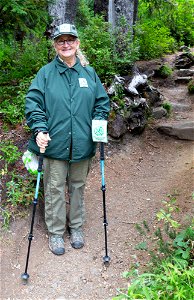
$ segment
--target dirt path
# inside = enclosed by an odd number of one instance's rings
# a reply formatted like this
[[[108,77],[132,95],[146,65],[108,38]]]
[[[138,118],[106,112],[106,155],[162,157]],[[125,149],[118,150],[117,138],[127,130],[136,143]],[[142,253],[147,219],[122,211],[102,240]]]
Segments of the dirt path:
[[[14,222],[10,231],[3,236],[1,266],[2,282],[1,299],[58,299],[101,300],[109,299],[116,294],[116,288],[126,286],[126,280],[121,278],[121,273],[127,270],[134,261],[135,254],[142,267],[147,260],[145,252],[135,250],[134,247],[140,240],[134,225],[144,220],[153,225],[155,221],[155,215],[161,206],[161,200],[168,194],[175,190],[179,192],[177,199],[185,214],[191,214],[192,169],[193,143],[187,141],[175,140],[158,134],[149,127],[141,137],[126,137],[116,148],[110,145],[106,150],[107,156],[106,160],[107,208],[109,224],[108,231],[108,243],[111,259],[111,265],[106,269],[101,262],[104,254],[104,238],[102,212],[102,199],[100,187],[99,163],[94,162],[89,178],[86,193],[86,200],[87,220],[85,227],[86,246],[82,249],[77,251],[71,247],[67,236],[65,240],[66,248],[66,255],[59,257],[54,256],[49,250],[47,236],[41,212],[38,209],[35,225],[29,267],[30,280],[27,286],[21,285],[20,276],[24,270],[27,247],[27,237],[29,229],[29,218]]]
[[[49,299],[56,300],[109,300],[117,293],[116,288],[127,286],[127,281],[121,277],[122,272],[129,270],[132,263],[140,262],[140,269],[146,265],[149,257],[146,251],[135,250],[135,246],[142,241],[135,227],[135,223],[140,223],[146,220],[152,230],[156,224],[156,213],[162,206],[161,199],[166,199],[166,195],[176,191],[177,204],[181,208],[178,218],[182,223],[186,222],[188,215],[193,215],[193,205],[191,197],[193,189],[194,176],[193,172],[194,146],[193,142],[174,139],[160,134],[156,130],[154,125],[158,122],[166,122],[162,120],[150,124],[141,136],[133,137],[129,135],[118,143],[110,141],[106,149],[105,174],[107,190],[106,195],[108,224],[108,245],[111,262],[108,268],[103,265],[104,247],[104,234],[102,208],[102,198],[99,162],[99,153],[97,155],[88,178],[85,200],[87,219],[84,230],[86,243],[84,249],[76,250],[71,247],[68,235],[65,236],[65,242],[66,252],[64,256],[56,257],[48,250],[48,239],[43,217],[42,208],[38,206],[34,229],[34,238],[32,245],[28,271],[31,276],[28,285],[21,285],[20,275],[24,272],[28,241],[27,239],[31,220],[30,216],[14,222],[9,232],[4,232],[1,237],[1,300],[45,300]],[[188,95],[184,86],[179,86],[179,93],[177,93],[177,86],[171,87],[163,86],[160,90],[172,101],[191,103],[191,99]],[[187,112],[179,112],[173,116],[174,120],[191,118],[192,111]]]

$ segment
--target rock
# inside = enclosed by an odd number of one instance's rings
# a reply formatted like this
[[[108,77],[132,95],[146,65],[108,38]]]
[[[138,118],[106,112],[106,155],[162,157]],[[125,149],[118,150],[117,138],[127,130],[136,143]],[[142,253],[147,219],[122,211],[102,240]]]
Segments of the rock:
[[[162,64],[161,59],[154,59],[156,60],[145,61],[147,62],[143,61],[137,61],[135,64],[135,65],[138,69],[140,73],[145,74],[149,77],[154,76],[158,71]]]
[[[179,139],[188,140],[194,141],[194,121],[183,121],[185,122],[180,122],[176,123],[168,124],[161,125],[157,127],[158,132],[162,133],[179,138]]]
[[[184,45],[180,47],[179,50],[182,51],[190,52],[190,48]]]
[[[171,102],[172,110],[176,112],[180,112],[189,111],[191,110],[191,106],[187,104],[177,103]]]
[[[138,109],[136,110],[133,109],[130,116],[127,120],[128,128],[129,132],[133,133],[134,134],[141,134],[145,128],[147,121],[146,112],[143,110]]]
[[[163,102],[164,98],[162,94],[160,93],[158,89],[150,85],[142,89],[142,91],[140,91],[141,96],[145,98],[146,99],[149,106],[151,107],[154,106],[152,107],[157,107]]]
[[[161,118],[166,116],[167,114],[167,112],[165,108],[161,107],[155,107],[157,108],[153,108],[152,115],[155,119],[161,119]]]
[[[190,76],[194,76],[194,70],[190,69],[179,69],[177,72],[177,76],[184,77]]]
[[[191,80],[192,80],[193,77],[191,76],[187,76],[183,77],[179,77],[175,78],[175,82],[178,83],[187,83]]]
[[[181,69],[190,68],[193,64],[194,66],[194,57],[190,52],[187,52],[183,53],[177,56],[175,60],[175,66],[177,69]]]
[[[127,125],[124,119],[121,115],[117,114],[116,113],[116,118],[115,116],[114,120],[110,120],[108,123],[108,134],[114,138],[118,138],[124,135],[127,131]]]

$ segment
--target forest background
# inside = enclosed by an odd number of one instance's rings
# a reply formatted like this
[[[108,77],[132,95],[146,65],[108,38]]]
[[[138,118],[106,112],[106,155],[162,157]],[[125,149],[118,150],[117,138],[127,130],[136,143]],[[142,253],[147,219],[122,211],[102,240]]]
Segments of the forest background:
[[[97,1],[83,0],[77,1],[75,22],[79,33],[82,49],[91,64],[95,69],[104,84],[108,86],[112,81],[114,74],[127,75],[131,73],[134,62],[138,60],[147,60],[161,57],[166,54],[175,52],[182,46],[192,46],[194,42],[194,4],[192,0],[171,0],[167,1],[157,0],[135,0],[138,5],[137,16],[132,26],[127,23],[125,17],[121,16],[114,29],[103,13],[97,14],[94,8]],[[0,5],[0,65],[1,69],[0,76],[0,107],[1,129],[4,133],[21,126],[28,136],[29,130],[25,122],[24,112],[25,98],[29,85],[39,69],[54,58],[55,54],[52,45],[52,40],[49,36],[52,19],[48,12],[48,8],[51,2],[44,0],[9,1],[1,0]],[[22,175],[13,168],[15,162],[22,158],[19,148],[12,139],[0,140],[1,183],[3,193],[1,199],[1,213],[5,227],[9,222],[14,211],[21,205],[30,205],[34,182],[29,177],[26,184]],[[23,181],[23,191],[19,189]],[[31,185],[32,191],[28,192]]]
[[[166,53],[170,53],[176,50],[182,45],[190,46],[194,44],[194,4],[192,0],[171,0],[167,1],[155,0],[142,0],[138,1],[138,12],[136,21],[131,29],[126,31],[127,24],[125,18],[121,16],[118,24],[112,31],[109,23],[105,19],[103,14],[95,14],[94,9],[94,1],[88,0],[79,0],[77,2],[75,23],[78,29],[81,41],[81,46],[90,63],[95,69],[102,81],[107,84],[111,81],[113,74],[125,75],[129,73],[135,60],[147,60],[160,57]],[[24,121],[24,107],[25,95],[31,81],[39,69],[45,64],[52,60],[55,54],[52,48],[51,41],[48,35],[48,28],[52,21],[47,9],[50,1],[43,0],[9,1],[1,0],[0,5],[0,65],[1,69],[0,78],[0,113],[5,123],[4,127],[8,124],[15,125]]]
[[[176,52],[182,46],[192,47],[194,43],[194,0],[135,0],[138,5],[137,14],[134,24],[129,26],[125,18],[121,16],[117,25],[113,28],[103,12],[97,14],[94,8],[96,2],[104,1],[80,0],[77,2],[75,23],[78,30],[82,49],[91,64],[95,69],[104,84],[108,86],[112,81],[114,74],[127,75],[131,73],[134,62],[141,60],[148,60],[162,57],[167,54]],[[16,130],[27,136],[30,134],[25,122],[24,112],[25,98],[29,85],[39,69],[54,58],[55,54],[49,32],[52,19],[48,12],[49,1],[39,0],[0,0],[0,65],[1,69],[0,76],[0,118],[1,132],[6,133]],[[15,168],[15,163],[21,160],[21,145],[16,144],[14,140],[8,138],[0,141],[0,170],[1,174],[0,185],[0,214],[4,229],[8,227],[13,216],[25,214],[23,209],[31,204],[34,194],[35,177],[24,174],[24,167],[19,163]],[[174,226],[175,231],[170,231],[174,245],[176,258],[182,259],[184,267],[193,265],[193,247],[190,243],[193,239],[193,231],[189,225],[187,230],[176,235],[177,223],[168,216],[175,209],[173,199],[167,206],[167,212],[162,211],[161,219]],[[188,269],[177,276],[178,272],[173,265],[175,271],[174,282],[182,289],[178,292],[183,295],[183,285],[184,275],[192,279],[193,269]],[[162,253],[169,254],[172,248],[159,237],[160,246]],[[192,287],[186,283],[184,292],[185,298],[175,298],[178,299],[189,299]],[[157,299],[158,291],[151,286],[151,291],[155,293],[152,299]],[[160,277],[165,271],[162,264],[158,272]],[[161,281],[160,290],[169,290],[164,288],[164,282]],[[140,244],[141,248],[145,250],[145,244]],[[137,286],[142,287],[139,280]],[[169,265],[166,272],[169,273]],[[129,277],[128,272],[124,276]]]

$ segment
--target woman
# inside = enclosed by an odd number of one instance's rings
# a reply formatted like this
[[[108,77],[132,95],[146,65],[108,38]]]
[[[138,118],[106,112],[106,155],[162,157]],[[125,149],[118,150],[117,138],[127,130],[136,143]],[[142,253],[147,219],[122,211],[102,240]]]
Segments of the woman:
[[[84,199],[84,191],[87,177],[92,157],[95,155],[96,143],[93,142],[91,130],[92,126],[92,119],[103,120],[107,120],[109,111],[109,99],[96,73],[92,67],[86,65],[86,61],[83,62],[78,56],[80,43],[77,31],[74,25],[70,24],[62,24],[56,28],[54,35],[54,47],[57,54],[53,61],[40,69],[32,83],[27,94],[26,101],[26,117],[27,123],[33,132],[33,134],[29,142],[29,150],[39,155],[39,148],[45,149],[44,160],[44,183],[45,205],[45,219],[49,234],[49,247],[52,252],[57,255],[61,255],[65,253],[64,240],[64,235],[66,227],[66,210],[65,187],[68,183],[68,188],[70,200],[69,222],[70,236],[70,240],[72,247],[78,249],[84,246],[83,226],[85,215],[83,203]]]

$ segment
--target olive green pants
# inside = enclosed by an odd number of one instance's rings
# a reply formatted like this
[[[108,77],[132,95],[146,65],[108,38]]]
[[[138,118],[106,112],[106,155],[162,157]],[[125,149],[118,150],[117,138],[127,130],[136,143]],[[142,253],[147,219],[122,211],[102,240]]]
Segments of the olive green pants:
[[[91,163],[91,159],[85,160],[75,163],[70,163],[66,161],[59,161],[59,160],[44,158],[44,173],[43,177],[44,185],[45,207],[45,220],[49,233],[54,234],[63,235],[66,229],[66,218],[67,213],[66,204],[67,199],[65,190],[67,186],[68,188],[69,200],[70,204],[68,217],[69,221],[68,227],[69,226],[71,230],[76,230],[80,229],[83,224],[85,220],[84,195],[85,186]]]

